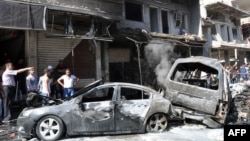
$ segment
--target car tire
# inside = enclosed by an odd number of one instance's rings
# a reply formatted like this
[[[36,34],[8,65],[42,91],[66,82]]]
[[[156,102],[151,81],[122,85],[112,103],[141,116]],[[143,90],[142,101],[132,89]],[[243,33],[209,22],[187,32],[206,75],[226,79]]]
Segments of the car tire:
[[[168,119],[166,115],[164,114],[158,113],[160,114],[155,114],[150,117],[147,123],[146,127],[146,131],[149,132],[162,132],[167,128],[168,124]]]
[[[63,123],[61,119],[55,116],[48,116],[44,117],[40,120],[39,121],[36,127],[36,135],[42,140],[48,141],[52,141],[57,140],[61,138],[64,132],[65,128]]]

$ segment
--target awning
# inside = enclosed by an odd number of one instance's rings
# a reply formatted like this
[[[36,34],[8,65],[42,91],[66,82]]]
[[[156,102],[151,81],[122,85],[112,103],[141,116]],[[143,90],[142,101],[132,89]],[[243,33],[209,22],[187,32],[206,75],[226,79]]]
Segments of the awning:
[[[125,28],[127,29],[120,29],[113,32],[111,32],[111,34],[114,38],[114,40],[115,42],[126,43],[129,41],[135,42],[141,44],[148,43],[150,39],[149,40],[150,36],[149,38],[150,35],[142,32],[142,30],[138,29],[129,29]]]
[[[84,14],[93,16],[108,20],[117,21],[123,20],[124,19],[120,16],[122,15],[115,15],[102,11],[101,13],[99,8],[89,9],[91,7],[85,6],[87,7],[83,7],[79,9],[79,7],[72,8],[64,6],[60,6],[47,4],[47,6],[46,4],[47,9],[57,11],[65,11],[73,13]],[[103,2],[105,3],[102,3],[102,8],[108,9],[108,7],[104,5],[104,4],[108,2]],[[117,6],[120,7],[119,4],[115,6]],[[117,3],[121,3],[119,2],[114,2]],[[92,1],[88,1],[91,2],[92,4]],[[118,7],[114,7],[116,8]],[[122,11],[121,9],[120,11]]]
[[[174,42],[178,45],[183,46],[192,47],[196,47],[203,48],[203,46],[206,42],[207,41],[203,39],[196,35],[177,35],[161,33],[148,33],[150,34],[152,38],[160,38]]]
[[[250,51],[250,44],[242,43],[231,43],[221,42],[213,41],[212,44],[212,49],[228,50],[233,50],[235,49],[243,51]]]
[[[0,4],[0,28],[15,29],[34,30],[46,30],[45,21],[46,7],[43,5],[35,5],[27,3],[22,3],[5,1],[1,1]]]
[[[249,17],[250,15],[250,14],[242,10],[228,5],[221,2],[216,2],[218,3],[213,3],[206,6],[206,8],[207,10],[221,13],[225,15],[229,15],[231,17],[238,18],[242,18]]]

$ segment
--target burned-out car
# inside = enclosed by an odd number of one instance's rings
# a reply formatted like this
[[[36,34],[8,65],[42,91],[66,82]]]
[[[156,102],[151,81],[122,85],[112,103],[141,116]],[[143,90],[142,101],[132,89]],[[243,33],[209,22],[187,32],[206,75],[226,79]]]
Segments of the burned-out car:
[[[199,56],[195,56],[197,57],[181,58],[176,60],[172,66],[167,76],[166,83],[165,88],[166,86],[165,98],[170,100],[176,115],[181,119],[195,120],[204,124],[211,128],[215,128],[220,127],[226,124],[233,124],[243,122],[250,122],[250,97],[249,92],[243,93],[243,92],[236,94],[232,97],[232,93],[230,90],[229,71],[228,73],[217,59]]]
[[[22,111],[17,119],[17,129],[20,136],[27,138],[37,137],[43,140],[58,140],[64,136],[85,135],[114,134],[133,133],[156,132],[160,132],[166,129],[172,114],[172,109],[170,101],[166,99],[158,92],[148,87],[135,84],[112,82],[102,84],[102,81],[97,81],[76,92],[72,98],[63,102],[60,104],[53,104],[40,107],[27,107]]]

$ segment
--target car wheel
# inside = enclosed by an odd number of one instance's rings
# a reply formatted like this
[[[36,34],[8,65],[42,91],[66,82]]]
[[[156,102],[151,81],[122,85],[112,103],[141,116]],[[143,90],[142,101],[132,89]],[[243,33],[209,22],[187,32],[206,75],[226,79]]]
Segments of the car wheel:
[[[168,122],[167,116],[164,114],[153,114],[155,115],[151,116],[147,124],[146,128],[147,132],[162,132],[167,128]]]
[[[36,133],[38,137],[42,140],[50,141],[55,140],[57,140],[62,137],[62,135],[64,132],[65,128],[63,123],[61,119],[55,116],[47,116],[43,118],[38,122],[38,123],[36,127]]]

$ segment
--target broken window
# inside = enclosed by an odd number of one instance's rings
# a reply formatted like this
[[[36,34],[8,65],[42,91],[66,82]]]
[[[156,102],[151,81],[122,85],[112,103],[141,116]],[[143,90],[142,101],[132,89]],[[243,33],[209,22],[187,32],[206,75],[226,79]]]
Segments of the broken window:
[[[178,11],[174,13],[175,23],[175,27],[180,27],[182,22],[182,16],[181,12]]]
[[[54,10],[48,10],[46,20],[46,29],[45,35],[48,37],[70,37],[83,38],[90,39],[94,37],[98,37],[103,38],[110,37],[109,31],[109,27],[112,22],[103,18],[86,14],[82,14],[73,12],[69,12]]]
[[[145,99],[149,99],[149,93],[148,93],[145,91],[139,89],[129,88],[121,88],[121,99],[126,100],[138,100]]]
[[[179,63],[171,77],[171,80],[183,83],[189,85],[193,85],[205,88],[213,89],[217,90],[218,88],[219,81],[218,78],[218,71],[215,69],[200,63]]]
[[[60,11],[53,10],[49,10],[49,11],[47,15],[47,28],[46,33],[57,35],[83,35],[89,32],[90,27],[92,23],[92,17],[87,15],[80,14],[74,13],[68,13]]]
[[[216,29],[216,25],[213,25],[211,28],[211,35],[213,40],[218,41],[223,41],[220,34],[219,35]]]
[[[185,14],[179,11],[176,11],[174,14],[175,23],[175,27],[185,29],[187,29],[187,14]]]
[[[128,2],[125,2],[125,16],[127,20],[140,21],[144,20],[143,19],[142,16],[143,18],[142,9],[142,5]]]
[[[91,91],[87,94],[83,96],[82,101],[85,102],[90,102],[105,101],[111,101],[113,96],[114,88],[112,87],[107,88],[95,89]]]

